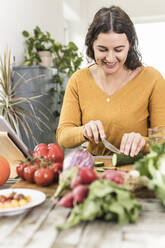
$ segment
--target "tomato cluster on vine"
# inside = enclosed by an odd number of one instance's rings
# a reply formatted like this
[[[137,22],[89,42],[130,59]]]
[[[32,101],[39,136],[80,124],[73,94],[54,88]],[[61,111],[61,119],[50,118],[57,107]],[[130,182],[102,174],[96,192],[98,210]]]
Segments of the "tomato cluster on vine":
[[[16,169],[18,176],[25,180],[26,180],[31,183],[35,183],[41,186],[47,186],[53,183],[58,181],[59,175],[62,171],[63,167],[64,154],[62,150],[57,144],[53,143],[47,145],[43,143],[41,143],[35,147],[33,152],[33,156],[19,163]]]

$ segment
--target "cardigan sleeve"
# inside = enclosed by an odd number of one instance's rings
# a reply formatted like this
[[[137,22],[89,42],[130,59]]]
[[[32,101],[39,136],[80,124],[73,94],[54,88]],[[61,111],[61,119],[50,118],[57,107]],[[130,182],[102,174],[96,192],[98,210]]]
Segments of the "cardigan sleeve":
[[[154,127],[165,126],[165,81],[162,77],[156,80],[155,87],[153,88],[152,93],[150,97],[149,107],[150,121],[150,127]]]
[[[76,76],[74,74],[70,79],[67,85],[66,89],[62,108],[60,116],[59,124],[58,126],[56,135],[58,144],[63,147],[66,148],[72,148],[80,145],[86,141],[85,137],[83,135],[83,126],[81,121],[82,119],[80,104],[79,102],[78,87],[76,80]]]
[[[156,82],[151,95],[150,98],[149,106],[150,122],[150,127],[158,127],[165,126],[165,81],[162,76],[156,81]],[[149,152],[149,138],[144,136],[146,143],[144,151],[145,153]]]

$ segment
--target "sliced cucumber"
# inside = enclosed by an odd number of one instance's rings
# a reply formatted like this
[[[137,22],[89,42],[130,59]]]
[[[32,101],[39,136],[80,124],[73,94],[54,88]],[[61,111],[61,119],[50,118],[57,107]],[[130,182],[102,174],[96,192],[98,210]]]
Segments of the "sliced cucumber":
[[[113,166],[117,166],[129,164],[133,164],[136,161],[142,158],[143,157],[143,153],[141,152],[136,155],[137,156],[132,157],[122,154],[123,153],[118,154],[114,153],[116,154],[113,154],[112,159],[112,164]]]
[[[105,170],[103,168],[99,168],[95,170],[98,172],[104,172]]]
[[[104,166],[104,162],[100,161],[99,162],[95,162],[94,166],[96,167],[100,167]]]
[[[104,167],[102,168],[97,168],[96,171],[99,172],[104,172],[106,170],[117,170],[117,168],[115,167]]]

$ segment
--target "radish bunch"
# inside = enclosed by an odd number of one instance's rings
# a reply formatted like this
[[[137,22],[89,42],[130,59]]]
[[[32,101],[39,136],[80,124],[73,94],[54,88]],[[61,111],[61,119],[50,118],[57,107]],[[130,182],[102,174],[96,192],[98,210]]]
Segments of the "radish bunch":
[[[68,189],[72,190],[70,191],[63,196],[57,203],[59,205],[67,208],[71,208],[75,206],[75,205],[83,202],[84,200],[88,195],[89,189],[89,185],[93,182],[98,179],[98,178],[94,170],[90,168],[86,167],[78,168],[80,167],[76,167],[71,169],[74,171],[67,170],[66,175],[61,175],[62,179],[61,182],[65,181],[65,188],[62,189]],[[120,184],[120,185],[124,183],[124,177],[126,173],[127,172],[121,172],[114,170],[107,170],[102,174],[102,178],[117,183],[115,184]],[[70,175],[71,173],[72,177]]]
[[[70,185],[71,191],[64,195],[57,204],[64,207],[69,208],[71,208],[75,206],[76,204],[81,203],[82,203],[87,196],[88,194],[89,188],[89,184],[90,184],[97,179],[97,176],[93,169],[87,168],[88,167],[84,167],[82,168],[78,168],[78,172],[76,176],[71,180]]]
[[[124,184],[125,178],[125,176],[127,172],[125,171],[124,171],[108,170],[106,172],[105,170],[102,174],[102,178],[104,179],[108,179],[107,180],[117,183],[115,184],[122,184],[120,185]]]
[[[82,203],[88,196],[88,194],[90,190],[89,185],[93,183],[95,181],[99,179],[96,173],[92,168],[75,166],[60,174],[59,183],[59,184],[54,196],[56,200],[55,200],[56,204],[67,208],[72,208],[78,204]],[[110,169],[105,171],[104,171],[100,177],[104,180],[112,182],[126,188],[130,190],[132,189],[136,189],[136,188],[138,184],[138,188],[144,186],[146,182],[137,176],[138,175],[134,176],[134,173],[127,171],[119,171]],[[59,199],[61,200],[57,200],[60,197],[63,197]],[[66,193],[65,195],[66,189],[68,193]]]

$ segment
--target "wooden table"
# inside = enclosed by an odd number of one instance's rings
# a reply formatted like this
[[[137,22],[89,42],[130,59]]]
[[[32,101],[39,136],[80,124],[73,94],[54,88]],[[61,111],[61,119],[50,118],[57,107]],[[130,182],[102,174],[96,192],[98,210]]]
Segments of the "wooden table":
[[[32,209],[26,213],[14,216],[6,217],[0,217],[0,247],[3,248],[47,248],[110,248],[154,248],[154,247],[163,248],[165,243],[165,237],[164,233],[165,227],[165,209],[156,198],[140,198],[139,200],[142,205],[142,209],[141,214],[136,223],[137,224],[130,224],[122,226],[112,223],[98,220],[87,223],[82,223],[75,227],[64,231],[57,231],[55,226],[65,221],[70,211],[59,206],[55,206],[50,199],[50,197],[54,191],[56,186],[51,186],[47,188],[38,188],[38,189],[46,192],[47,198],[45,202],[41,205]],[[32,184],[27,186],[24,182],[23,187],[31,188],[36,187]],[[18,182],[12,187],[19,187],[22,182]]]

